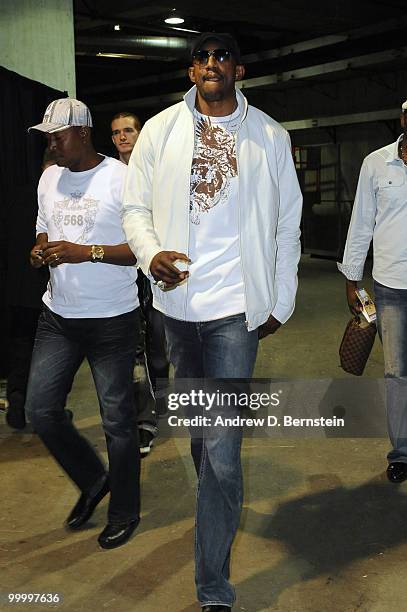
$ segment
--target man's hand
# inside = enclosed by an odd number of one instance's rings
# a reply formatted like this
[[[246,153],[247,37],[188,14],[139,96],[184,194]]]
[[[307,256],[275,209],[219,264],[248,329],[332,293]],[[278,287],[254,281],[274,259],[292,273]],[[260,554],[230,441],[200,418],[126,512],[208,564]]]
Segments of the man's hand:
[[[171,287],[181,282],[189,276],[189,271],[181,271],[173,264],[177,260],[186,261],[184,262],[190,263],[190,259],[185,254],[172,251],[163,251],[155,255],[150,264],[150,271],[155,280],[164,282],[166,287]]]
[[[43,266],[44,264],[43,253],[47,246],[46,242],[43,243],[35,244],[30,253],[30,261],[31,265],[35,268],[39,268]]]
[[[355,281],[346,280],[346,292],[348,305],[350,310],[353,315],[359,315],[362,310],[362,306],[356,294],[356,290],[358,287],[357,282]]]
[[[90,261],[90,246],[82,245],[77,244],[65,241],[55,241],[51,242],[48,242],[45,247],[42,254],[43,264],[55,267],[63,263],[81,263],[86,261]]]
[[[259,339],[261,339],[271,334],[273,334],[278,330],[281,325],[281,323],[271,315],[270,315],[267,321],[258,328],[258,335]]]

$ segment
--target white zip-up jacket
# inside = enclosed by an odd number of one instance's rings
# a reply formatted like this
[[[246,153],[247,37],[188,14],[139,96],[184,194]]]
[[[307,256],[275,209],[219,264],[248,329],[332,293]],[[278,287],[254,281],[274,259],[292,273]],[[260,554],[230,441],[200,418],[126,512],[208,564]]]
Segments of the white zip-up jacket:
[[[302,199],[292,157],[289,135],[283,127],[263,112],[249,105],[241,92],[236,90],[241,119],[236,141],[238,170],[239,230],[240,252],[246,304],[245,312],[248,331],[254,330],[266,321],[271,313],[281,324],[287,321],[294,309],[297,286],[297,270],[300,253],[300,226]],[[146,122],[130,157],[124,199],[123,224],[129,246],[135,254],[144,273],[148,274],[151,261],[158,252],[170,250],[188,254],[190,184],[194,145],[193,109],[195,105],[196,89],[195,85],[186,94],[183,101],[165,110]],[[184,321],[188,296],[188,279],[170,290],[163,291],[153,284],[154,307],[171,317]]]

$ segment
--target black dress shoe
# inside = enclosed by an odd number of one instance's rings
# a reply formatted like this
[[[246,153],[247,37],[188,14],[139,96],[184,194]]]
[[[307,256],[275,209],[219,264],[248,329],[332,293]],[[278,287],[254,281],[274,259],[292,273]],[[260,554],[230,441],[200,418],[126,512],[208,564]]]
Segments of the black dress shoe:
[[[222,605],[218,605],[217,604],[213,605],[207,605],[203,607],[202,606],[201,612],[230,612],[231,608],[232,607]]]
[[[105,549],[110,549],[118,547],[122,545],[128,541],[132,534],[139,524],[139,519],[127,523],[116,525],[108,524],[101,533],[98,538],[99,545]]]
[[[388,480],[393,483],[400,483],[407,479],[407,463],[401,462],[393,462],[389,464],[386,472]]]
[[[100,488],[98,488],[96,493],[90,494],[82,493],[78,501],[71,512],[66,522],[67,527],[72,530],[77,529],[89,520],[99,502],[103,499],[109,491],[109,487],[108,476],[105,476],[101,484]]]

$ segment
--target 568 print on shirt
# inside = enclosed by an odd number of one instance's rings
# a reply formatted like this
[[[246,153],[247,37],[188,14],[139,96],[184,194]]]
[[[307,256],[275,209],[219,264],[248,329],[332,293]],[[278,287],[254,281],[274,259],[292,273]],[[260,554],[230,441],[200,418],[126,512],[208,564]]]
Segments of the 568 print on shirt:
[[[94,199],[79,192],[75,192],[62,200],[54,202],[52,218],[59,233],[59,240],[65,240],[79,244],[86,243],[89,236],[94,227],[100,200]]]

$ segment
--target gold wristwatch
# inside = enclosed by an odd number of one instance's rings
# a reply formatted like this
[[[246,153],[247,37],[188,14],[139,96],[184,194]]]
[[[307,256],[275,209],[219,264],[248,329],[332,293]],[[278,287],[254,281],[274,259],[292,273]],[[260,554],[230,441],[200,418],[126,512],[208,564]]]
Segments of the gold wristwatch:
[[[95,263],[98,262],[102,262],[104,257],[104,250],[102,246],[100,245],[92,245],[91,248],[91,262]]]

